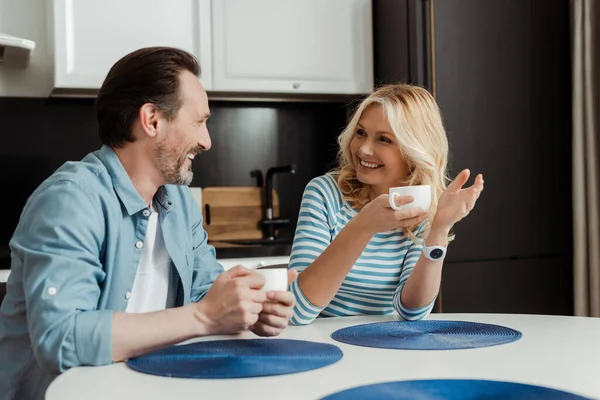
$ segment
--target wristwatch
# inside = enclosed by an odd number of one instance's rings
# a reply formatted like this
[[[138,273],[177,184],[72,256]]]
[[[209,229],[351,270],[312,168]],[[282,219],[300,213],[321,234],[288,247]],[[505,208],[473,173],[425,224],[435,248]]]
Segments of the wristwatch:
[[[423,247],[423,252],[426,258],[433,261],[440,261],[444,259],[446,254],[446,248],[447,247],[438,245],[428,246],[424,244]]]

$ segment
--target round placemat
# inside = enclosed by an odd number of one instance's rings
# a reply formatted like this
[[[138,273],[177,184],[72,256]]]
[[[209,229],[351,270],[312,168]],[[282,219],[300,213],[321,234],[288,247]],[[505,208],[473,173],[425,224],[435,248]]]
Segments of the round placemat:
[[[592,400],[587,398],[567,392],[538,386],[509,382],[482,380],[417,380],[390,382],[361,386],[342,391],[326,396],[320,400],[363,400],[367,399],[398,400],[508,400]]]
[[[522,333],[513,329],[497,325],[460,321],[420,320],[422,321],[395,321],[365,324],[348,327],[335,331],[331,336],[335,341],[361,346],[394,349],[427,350],[465,349],[491,346],[509,343],[522,338]]]
[[[335,345],[306,341],[279,339],[237,339],[235,340],[225,340],[205,341],[173,346],[156,351],[128,360],[127,365],[134,370],[144,373],[155,375],[183,378],[200,378],[213,379],[253,377],[288,374],[320,368],[334,363],[341,359],[344,353]]]

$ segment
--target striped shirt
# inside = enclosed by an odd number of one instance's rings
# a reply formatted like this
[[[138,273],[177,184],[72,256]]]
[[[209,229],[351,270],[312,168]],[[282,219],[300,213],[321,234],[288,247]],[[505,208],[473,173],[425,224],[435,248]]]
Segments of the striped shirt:
[[[398,230],[392,230],[387,232],[375,234],[350,270],[337,293],[326,308],[315,306],[305,296],[296,281],[289,286],[297,299],[291,324],[296,325],[310,324],[317,317],[390,314],[396,311],[404,320],[420,320],[430,313],[435,300],[422,308],[407,308],[401,304],[401,291],[422,252],[422,244],[413,241]],[[358,211],[345,201],[334,177],[328,174],[313,179],[308,183],[303,194],[289,266],[301,273],[321,254]]]

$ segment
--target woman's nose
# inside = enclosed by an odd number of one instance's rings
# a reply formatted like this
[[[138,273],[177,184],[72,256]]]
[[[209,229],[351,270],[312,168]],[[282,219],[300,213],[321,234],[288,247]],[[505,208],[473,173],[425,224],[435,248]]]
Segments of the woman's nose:
[[[373,154],[373,151],[371,143],[368,141],[366,141],[360,146],[359,151],[359,155],[364,156],[369,156]]]

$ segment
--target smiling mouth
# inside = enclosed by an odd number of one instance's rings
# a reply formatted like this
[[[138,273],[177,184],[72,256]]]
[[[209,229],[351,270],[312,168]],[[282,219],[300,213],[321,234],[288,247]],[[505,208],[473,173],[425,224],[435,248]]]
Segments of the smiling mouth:
[[[378,169],[384,166],[383,165],[383,164],[370,163],[365,161],[361,159],[359,159],[360,165],[365,168],[370,169]]]
[[[190,160],[191,161],[193,161],[196,156],[204,152],[205,150],[205,148],[204,147],[200,145],[197,145],[189,149],[189,153],[188,151],[186,158]]]

